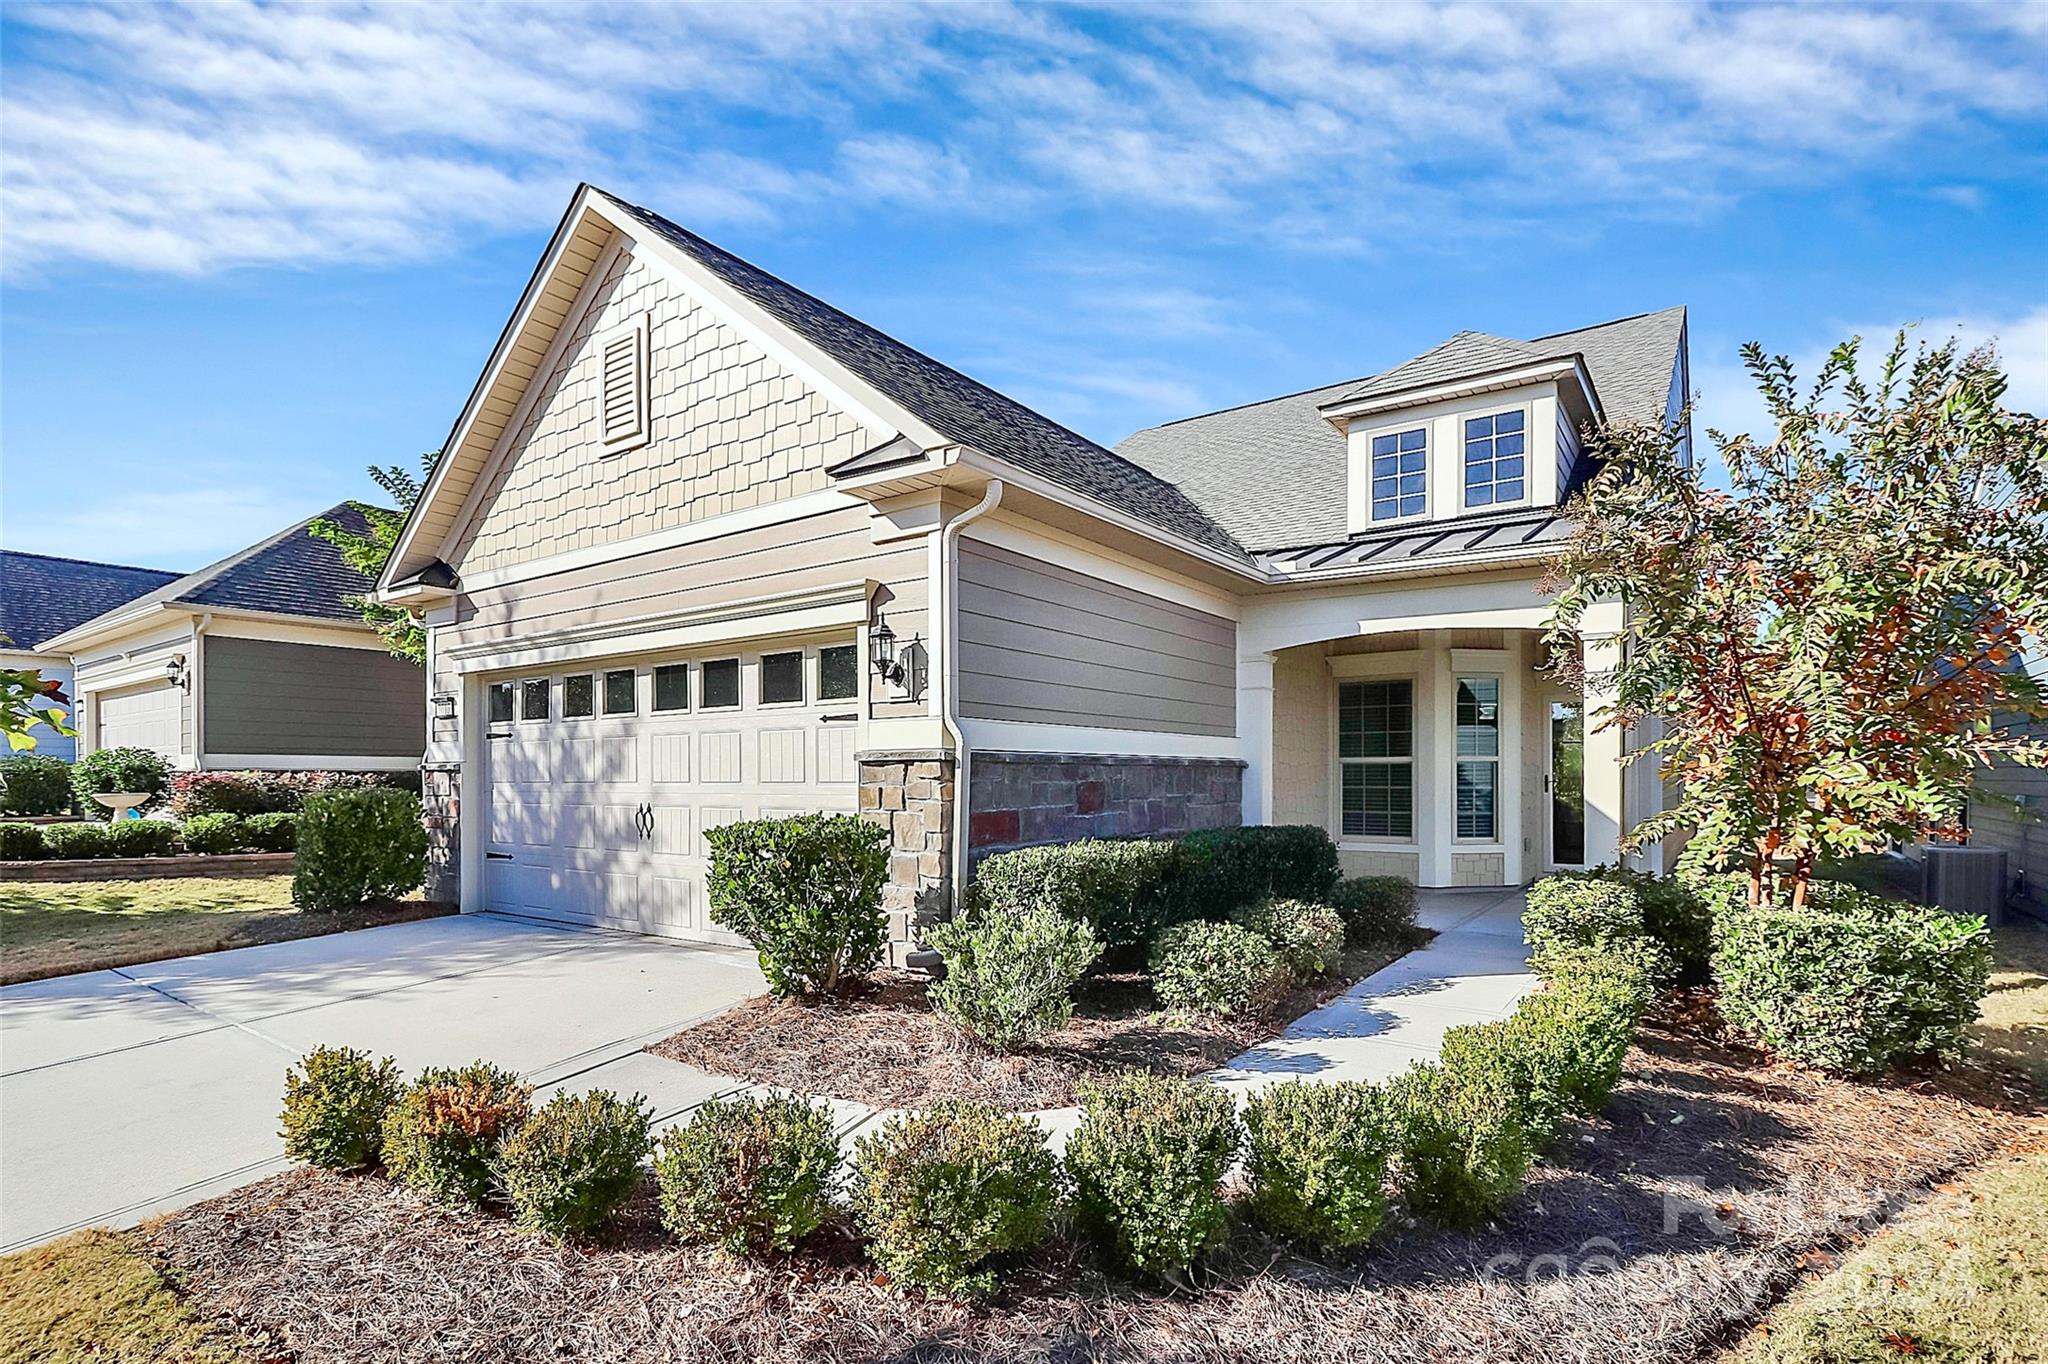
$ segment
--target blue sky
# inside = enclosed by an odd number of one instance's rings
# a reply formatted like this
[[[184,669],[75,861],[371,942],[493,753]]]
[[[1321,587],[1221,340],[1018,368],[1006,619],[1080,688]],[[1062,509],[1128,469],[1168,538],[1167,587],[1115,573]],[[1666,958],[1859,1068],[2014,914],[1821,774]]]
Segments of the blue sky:
[[[1159,420],[1373,373],[1464,327],[1526,337],[1683,302],[1692,308],[1694,383],[1708,421],[1755,425],[1735,347],[1749,337],[1809,361],[1837,338],[1911,323],[2001,341],[2021,406],[2048,404],[2048,6],[1009,6],[102,6],[78,3],[0,11],[0,540],[12,548],[192,568],[345,497],[370,495],[364,464],[406,461],[441,442],[575,183],[586,178],[649,206],[1105,443]]]

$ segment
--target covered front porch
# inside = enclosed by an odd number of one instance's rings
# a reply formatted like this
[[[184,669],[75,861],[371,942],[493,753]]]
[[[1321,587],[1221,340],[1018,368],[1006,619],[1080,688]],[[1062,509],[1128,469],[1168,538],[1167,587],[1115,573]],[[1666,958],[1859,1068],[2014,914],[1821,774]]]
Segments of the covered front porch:
[[[1347,875],[1397,874],[1423,887],[1518,886],[1556,870],[1616,863],[1622,830],[1657,809],[1654,777],[1624,765],[1624,746],[1643,739],[1596,723],[1606,698],[1567,687],[1544,672],[1540,626],[1548,608],[1531,576],[1474,576],[1473,580],[1276,600],[1244,622],[1241,641],[1278,647],[1240,649],[1238,698],[1246,756],[1245,823],[1308,824],[1328,829]],[[1585,637],[1594,665],[1614,646],[1612,630]],[[1654,850],[1631,863],[1655,870],[1661,856]],[[1619,627],[1618,608],[1601,623]]]

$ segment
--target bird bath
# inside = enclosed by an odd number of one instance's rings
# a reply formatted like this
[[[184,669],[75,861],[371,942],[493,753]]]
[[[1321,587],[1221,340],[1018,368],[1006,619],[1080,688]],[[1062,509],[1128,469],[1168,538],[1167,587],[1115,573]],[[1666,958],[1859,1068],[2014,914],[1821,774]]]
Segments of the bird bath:
[[[139,818],[138,807],[150,800],[152,792],[104,792],[94,794],[94,799],[113,812],[111,817],[117,820],[123,818]]]

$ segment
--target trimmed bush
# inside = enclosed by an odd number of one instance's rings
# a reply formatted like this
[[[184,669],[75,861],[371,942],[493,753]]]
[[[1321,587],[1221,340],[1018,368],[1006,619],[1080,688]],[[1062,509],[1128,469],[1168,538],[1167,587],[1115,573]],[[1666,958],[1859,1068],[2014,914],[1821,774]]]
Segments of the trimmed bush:
[[[1347,931],[1339,912],[1330,906],[1295,900],[1267,900],[1239,912],[1235,920],[1272,944],[1295,978],[1306,979],[1332,972],[1342,964]]]
[[[654,1161],[664,1226],[684,1241],[716,1243],[732,1257],[791,1251],[824,1222],[840,1155],[828,1106],[787,1096],[711,1100],[698,1107],[687,1124],[665,1132]]]
[[[1328,903],[1341,875],[1336,848],[1328,833],[1318,826],[1254,826],[1198,831],[1179,840],[1190,859],[1185,890],[1197,904],[1200,917],[1223,919],[1238,909],[1268,898]]]
[[[1292,974],[1277,950],[1263,937],[1237,924],[1196,921],[1171,927],[1159,937],[1153,949],[1149,965],[1155,996],[1164,1007],[1227,1015],[1260,1013],[1271,1007],[1293,982]]]
[[[1388,1091],[1398,1128],[1401,1173],[1407,1206],[1416,1212],[1446,1226],[1469,1227],[1484,1222],[1523,1187],[1534,1153],[1529,1114],[1519,1090],[1524,1079],[1514,1039],[1502,1023],[1458,1026],[1446,1032],[1440,1061],[1416,1065],[1393,1082]]]
[[[1584,949],[1605,950],[1624,943],[1644,943],[1656,947],[1645,922],[1643,898],[1637,887],[1617,878],[1564,872],[1537,880],[1528,890],[1522,928],[1532,949],[1531,962],[1537,974],[1549,979],[1560,962]],[[1659,984],[1666,983],[1672,972],[1659,947],[1642,960],[1658,960]]]
[[[0,823],[0,860],[9,861],[38,860],[49,856],[44,826],[25,823]]]
[[[1716,919],[1713,967],[1722,1014],[1729,1023],[1784,1057],[1848,1075],[1873,1072],[1897,1061],[1926,1055],[1947,1058],[1960,1054],[1985,992],[1992,958],[1985,920],[1889,900],[1838,883],[1814,883],[1802,910],[1773,905],[1727,911]]]
[[[812,814],[784,818],[740,821],[704,831],[710,850],[708,890],[712,921],[745,937],[755,949],[772,992],[781,996],[813,996],[833,990],[842,980],[869,972],[881,958],[887,931],[880,895],[887,878],[887,830],[855,815]]]
[[[259,852],[292,852],[296,846],[298,815],[291,813],[269,813],[245,817],[242,821],[243,834],[251,848]]]
[[[330,793],[310,797],[298,820],[293,899],[301,908],[317,911],[344,908],[379,899],[396,898],[417,889],[424,879],[428,842],[417,797],[400,790],[385,788]]]
[[[105,826],[107,851],[102,855],[113,858],[131,858],[175,855],[183,851],[183,843],[179,827],[167,821],[152,819],[121,819]]]
[[[243,817],[227,813],[216,813],[192,817],[185,821],[180,829],[188,852],[204,854],[225,854],[247,845],[247,834]]]
[[[991,912],[1022,912],[1045,908],[1088,926],[1107,950],[1141,948],[1151,943],[1161,930],[1194,914],[1183,893],[1185,853],[1171,841],[1090,839],[1059,845],[1016,850],[987,857],[977,867],[973,888],[977,903]]]
[[[594,1091],[576,1095],[558,1095],[502,1140],[497,1157],[497,1173],[517,1223],[559,1237],[588,1235],[604,1227],[640,1186],[642,1161],[650,1149],[651,1110],[640,1095],[625,1101],[609,1091]]]
[[[365,1168],[380,1160],[384,1123],[404,1086],[393,1059],[374,1060],[366,1050],[316,1047],[287,1072],[280,1132],[288,1157],[320,1167],[343,1170]]]
[[[989,1259],[1038,1246],[1047,1234],[1058,1193],[1057,1165],[1036,1122],[979,1105],[944,1101],[924,1111],[891,1116],[877,1133],[857,1142],[850,1195],[855,1218],[877,1263],[895,1279],[955,1295],[988,1293],[996,1286]]]
[[[1371,945],[1413,945],[1421,936],[1416,924],[1417,894],[1415,884],[1399,876],[1366,876],[1341,880],[1329,900],[1342,916],[1352,942]]]
[[[1032,1040],[1063,1027],[1074,1011],[1071,990],[1100,954],[1100,947],[1088,926],[1045,908],[1020,912],[982,911],[931,930],[925,937],[926,945],[940,954],[946,965],[945,976],[928,987],[934,1005],[970,1034],[998,1050],[1013,1051]]]
[[[1239,1127],[1231,1094],[1218,1086],[1135,1071],[1083,1092],[1080,1121],[1068,1141],[1065,1158],[1078,1225],[1123,1269],[1146,1277],[1169,1278],[1182,1275],[1223,1232],[1227,1216],[1219,1185],[1239,1143]]]
[[[0,810],[19,815],[61,815],[71,811],[74,802],[70,766],[60,759],[46,754],[25,753],[0,758]]]
[[[532,1089],[515,1074],[479,1060],[459,1069],[437,1068],[426,1070],[404,1090],[387,1115],[383,1130],[383,1162],[393,1178],[442,1200],[482,1205],[490,1198],[496,1185],[495,1162],[500,1142],[529,1118]]]
[[[151,797],[140,808],[147,809],[158,803],[169,788],[170,775],[168,760],[153,750],[137,747],[119,747],[100,750],[80,756],[71,764],[71,779],[79,807],[91,818],[110,819],[113,812],[93,798],[96,793],[145,792]]]
[[[54,860],[96,859],[112,856],[108,824],[95,822],[89,823],[43,825],[42,834],[47,856]]]
[[[1320,1250],[1342,1250],[1366,1244],[1379,1229],[1387,1210],[1386,1183],[1396,1132],[1383,1094],[1374,1086],[1360,1082],[1321,1083],[1289,1080],[1262,1089],[1251,1096],[1244,1111],[1245,1175],[1250,1189],[1244,1205],[1251,1218],[1271,1235]]]
[[[230,813],[248,816],[269,813],[298,813],[308,795],[340,791],[389,788],[420,792],[418,772],[282,771],[251,771],[180,772],[172,775],[168,811],[180,820],[210,813]]]
[[[1573,960],[1553,978],[1547,989],[1524,1000],[1505,1026],[1523,1082],[1523,1096],[1533,1136],[1546,1141],[1566,1114],[1590,1116],[1600,1111],[1618,1080],[1626,1054],[1651,994],[1650,978],[1630,955],[1605,956],[1590,952]]]

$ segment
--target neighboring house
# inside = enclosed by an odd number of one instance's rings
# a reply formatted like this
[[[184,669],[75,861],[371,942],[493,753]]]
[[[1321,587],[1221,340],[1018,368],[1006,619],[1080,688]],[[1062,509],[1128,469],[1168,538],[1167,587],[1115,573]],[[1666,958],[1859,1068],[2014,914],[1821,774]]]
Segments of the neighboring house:
[[[1330,830],[1349,872],[1396,872],[1427,886],[1516,885],[1555,867],[1614,861],[1623,824],[1657,808],[1655,773],[1622,766],[1623,734],[1582,723],[1589,703],[1538,672],[1543,570],[1567,530],[1556,504],[1590,472],[1579,433],[1602,420],[1676,418],[1687,389],[1685,312],[1676,308],[1529,341],[1464,332],[1393,370],[1143,431],[1112,452],[641,208],[580,188],[458,420],[380,584],[381,597],[425,612],[432,710],[426,776],[436,892],[464,905],[715,939],[704,899],[705,830],[741,818],[817,809],[878,811],[891,827],[890,931],[900,946],[949,903],[973,859],[995,850],[1091,835],[1151,834],[1242,822],[1307,822]],[[1595,608],[1586,647],[1604,658],[1622,622],[1614,604]]]
[[[370,580],[346,566],[335,547],[308,534],[309,518],[207,568],[181,576],[39,642],[38,651],[71,659],[79,753],[120,746],[155,748],[180,769],[409,770],[419,763],[424,745],[424,673],[413,664],[391,656],[348,598],[371,590]],[[364,530],[362,513],[345,503],[320,514]]]
[[[1968,844],[2005,850],[2009,904],[2037,918],[2048,922],[2048,770],[1999,761],[1987,768],[1974,782],[1975,793],[1968,806]],[[2048,740],[2048,720],[2015,713],[1994,717],[2001,729]],[[2043,687],[2048,689],[2048,653],[2029,658],[2026,665]],[[1993,800],[1982,799],[1985,792],[1997,797]]]
[[[66,695],[76,698],[69,654],[38,651],[34,646],[85,621],[112,610],[178,577],[173,572],[14,551],[0,551],[0,669],[34,670],[47,679],[59,680]],[[36,743],[32,752],[71,761],[76,741],[41,723],[29,730]],[[76,727],[75,705],[68,721]]]

